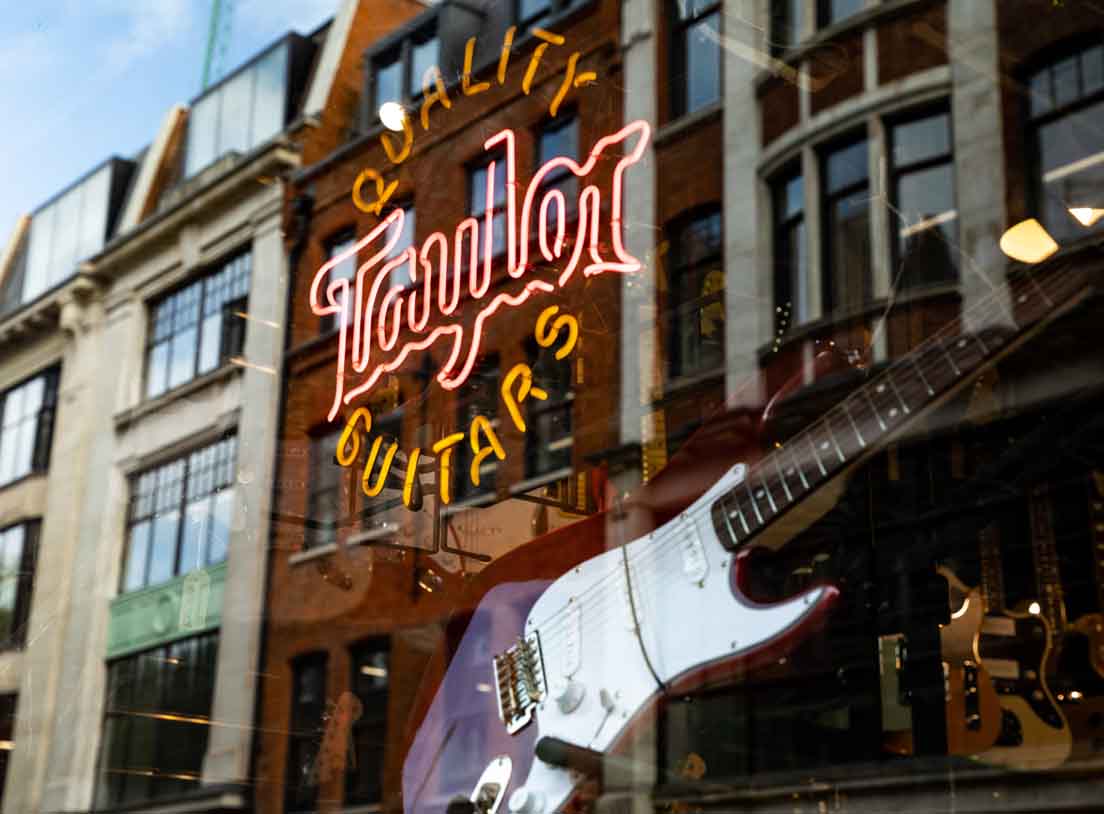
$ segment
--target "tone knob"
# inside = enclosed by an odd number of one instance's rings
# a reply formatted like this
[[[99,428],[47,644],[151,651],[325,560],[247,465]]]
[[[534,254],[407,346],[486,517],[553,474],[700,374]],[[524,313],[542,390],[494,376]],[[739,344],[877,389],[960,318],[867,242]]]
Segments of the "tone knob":
[[[572,679],[567,679],[556,688],[554,698],[561,713],[569,714],[575,711],[582,702],[585,692],[584,685]]]
[[[508,808],[511,814],[541,814],[544,807],[544,796],[542,792],[531,790],[523,786],[512,793],[508,802]]]

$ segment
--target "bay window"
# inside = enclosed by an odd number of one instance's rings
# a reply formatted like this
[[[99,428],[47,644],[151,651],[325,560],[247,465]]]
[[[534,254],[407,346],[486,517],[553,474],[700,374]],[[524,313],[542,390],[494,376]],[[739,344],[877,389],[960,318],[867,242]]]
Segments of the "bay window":
[[[184,286],[153,304],[149,346],[146,355],[146,397],[151,398],[177,387],[226,363],[243,349],[245,328],[243,315],[246,311],[251,273],[251,253],[245,252],[223,263],[213,272]]]

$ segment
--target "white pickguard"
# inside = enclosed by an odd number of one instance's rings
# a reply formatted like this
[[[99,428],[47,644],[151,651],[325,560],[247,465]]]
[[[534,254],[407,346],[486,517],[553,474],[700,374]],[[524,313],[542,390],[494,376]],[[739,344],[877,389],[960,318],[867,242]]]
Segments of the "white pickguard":
[[[775,606],[751,606],[740,601],[729,587],[733,553],[724,549],[715,534],[709,508],[717,497],[742,482],[747,468],[738,464],[681,516],[647,536],[587,561],[552,583],[531,609],[524,632],[539,631],[549,694],[530,725],[539,727],[539,736],[551,736],[597,751],[607,751],[630,720],[659,690],[642,654],[627,596],[624,557],[628,557],[641,639],[656,672],[665,683],[703,665],[758,649],[798,624],[832,588],[819,588]],[[568,771],[536,759],[523,786],[542,802],[525,813],[554,812],[570,798],[575,783]],[[582,699],[574,710],[565,714],[554,699],[566,680],[576,681],[573,690],[582,690]]]

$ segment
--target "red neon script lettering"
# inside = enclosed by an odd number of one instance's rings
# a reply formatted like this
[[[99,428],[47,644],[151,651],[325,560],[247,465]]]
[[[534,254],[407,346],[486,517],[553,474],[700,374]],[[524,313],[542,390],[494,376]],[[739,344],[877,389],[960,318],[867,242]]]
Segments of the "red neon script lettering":
[[[398,368],[411,352],[424,350],[445,337],[451,337],[451,353],[436,378],[445,389],[455,389],[467,379],[477,358],[485,323],[504,306],[517,307],[538,292],[547,293],[565,285],[580,268],[586,278],[605,272],[630,273],[640,270],[642,263],[626,251],[622,236],[622,204],[624,172],[642,157],[650,137],[650,125],[640,120],[597,142],[583,165],[566,156],[551,159],[536,172],[518,206],[514,132],[505,129],[485,142],[486,151],[504,145],[505,167],[494,161],[487,166],[486,208],[482,221],[471,216],[458,223],[451,240],[441,232],[431,233],[417,249],[411,247],[389,258],[400,237],[405,215],[401,209],[394,210],[352,248],[318,268],[310,290],[311,310],[319,316],[335,315],[340,324],[334,400],[328,417],[332,422],[341,407],[372,388],[381,376]],[[458,322],[448,319],[458,307],[463,279],[474,301],[483,302],[490,288],[493,251],[494,177],[503,170],[506,175],[506,255],[508,276],[520,279],[533,270],[528,257],[535,224],[538,251],[547,263],[563,263],[557,278],[529,280],[519,292],[494,294],[482,305],[469,332]],[[577,233],[570,245],[565,239],[567,217],[565,196],[556,188],[540,189],[545,177],[562,167],[584,182],[577,204]],[[586,183],[606,151],[635,136],[635,141],[618,160],[613,171],[608,223],[603,224],[602,195],[595,183]],[[372,251],[352,281],[338,278],[327,282],[331,268],[364,251]],[[349,362],[362,380],[346,390],[346,369]],[[405,267],[411,285],[392,284],[392,271],[399,275]],[[399,345],[399,336],[404,327],[412,338]]]

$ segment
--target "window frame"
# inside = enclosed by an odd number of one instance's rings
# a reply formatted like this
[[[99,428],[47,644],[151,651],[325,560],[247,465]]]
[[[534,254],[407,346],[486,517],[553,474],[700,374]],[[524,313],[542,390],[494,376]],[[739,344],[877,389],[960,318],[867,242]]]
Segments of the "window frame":
[[[843,22],[859,15],[868,7],[863,0],[859,0],[859,8],[851,13],[835,18],[832,12],[832,0],[817,0],[816,7],[816,23],[818,31],[843,23]]]
[[[804,243],[803,250],[808,261],[808,219],[804,194],[806,190],[806,181],[800,156],[775,173],[769,182],[771,197],[772,220],[771,225],[773,266],[772,279],[774,301],[773,326],[776,340],[800,323],[798,318],[801,312],[795,288],[796,275],[803,270],[790,268],[790,252],[782,250],[790,247],[794,230],[799,225],[804,227]],[[786,188],[797,179],[801,180],[803,198],[800,210],[795,214],[785,215]],[[781,273],[783,269],[782,258],[784,254],[786,279],[782,279]],[[810,303],[804,303],[805,309],[811,314]],[[806,280],[806,294],[810,293],[809,284],[810,280]],[[788,313],[785,309],[788,300],[790,307]],[[803,273],[810,273],[807,267]]]
[[[322,782],[315,782],[309,802],[305,801],[301,804],[292,800],[293,789],[300,789],[298,784],[293,785],[293,754],[300,743],[304,742],[308,744],[319,739],[324,728],[330,680],[329,671],[329,654],[325,651],[311,651],[294,658],[291,663],[291,696],[289,706],[287,745],[284,776],[285,787],[284,800],[284,811],[293,812],[312,810],[316,805]],[[321,674],[321,699],[317,727],[310,731],[300,730],[297,721],[297,711],[303,708],[297,704],[304,672],[307,667],[319,667]],[[317,760],[318,752],[316,748],[313,759]]]
[[[864,188],[869,191],[871,187],[869,163],[865,169],[862,183],[855,182],[833,192],[829,191],[827,164],[831,155],[849,148],[861,142],[866,146],[866,155],[869,162],[871,137],[865,123],[859,127],[821,143],[816,147],[819,190],[819,208],[821,255],[821,284],[822,314],[827,317],[836,318],[842,315],[836,313],[840,305],[835,300],[835,268],[832,258],[835,243],[830,226],[830,213],[833,202],[849,197]],[[869,230],[873,215],[872,203],[867,201],[868,253],[863,303],[871,303],[874,290],[873,269],[874,261],[874,247],[870,242]]]
[[[12,650],[20,650],[25,646],[27,629],[31,613],[39,544],[41,537],[41,519],[36,518],[31,520],[22,520],[0,529],[0,537],[17,528],[21,528],[23,532],[16,592],[10,628],[6,635],[0,629],[0,652]],[[0,790],[4,780],[0,775]]]
[[[243,352],[246,339],[245,325],[240,326],[240,349],[228,347],[229,327],[235,306],[247,313],[252,290],[253,274],[252,245],[247,245],[224,255],[219,259],[205,265],[200,272],[149,299],[146,305],[147,317],[143,364],[142,401],[147,402],[165,397],[204,376],[210,375],[228,366],[234,356]],[[170,332],[165,338],[157,339],[157,309],[193,286],[199,286],[199,295],[194,326],[196,337],[192,354],[192,371],[189,377],[174,385],[169,384],[172,356],[172,343],[178,332]],[[218,361],[211,370],[200,372],[201,355],[203,348],[203,323],[207,316],[208,283],[231,266],[244,258],[247,269],[244,273],[245,293],[232,299],[224,300],[221,305],[223,321],[219,336]],[[152,357],[154,349],[164,343],[169,344],[169,355],[165,363],[165,388],[152,395],[149,390],[153,370]],[[227,284],[232,288],[236,281],[232,278]]]
[[[566,468],[574,468],[575,425],[574,406],[576,397],[575,388],[574,363],[570,358],[557,361],[554,357],[554,349],[540,347],[531,337],[525,344],[527,363],[535,375],[538,371],[538,364],[543,361],[542,356],[552,356],[552,363],[567,366],[566,389],[562,394],[555,392],[544,383],[534,381],[544,387],[550,398],[543,400],[529,398],[527,402],[526,420],[528,431],[525,435],[525,478],[526,482],[543,479]],[[540,417],[562,411],[567,417],[568,428],[566,436],[551,442],[537,431]],[[559,449],[551,450],[552,444],[561,444],[568,452],[568,461],[565,466],[541,470],[534,463],[536,452],[544,447],[555,454]]]
[[[352,744],[355,749],[358,734],[370,729],[383,731],[384,736],[381,741],[385,751],[387,743],[386,736],[389,724],[388,708],[390,700],[391,686],[392,638],[386,635],[365,638],[348,647],[350,676],[349,689],[362,705],[362,714],[351,724],[349,736]],[[372,696],[383,696],[383,713],[382,720],[368,717],[369,707],[361,693],[357,691],[358,665],[363,653],[384,654],[387,667],[386,683],[383,688],[374,691]],[[354,785],[362,769],[358,754],[356,772],[346,771],[344,781],[344,805],[374,805],[382,803],[382,774],[385,767],[383,763],[377,767],[380,772],[380,797],[373,799],[363,795],[356,795]]]
[[[684,19],[678,8],[680,0],[667,0],[667,23],[669,27],[669,62],[667,79],[669,83],[668,102],[670,110],[669,121],[676,121],[699,112],[714,104],[722,104],[724,99],[724,50],[717,44],[718,58],[717,99],[692,111],[688,109],[688,55],[687,38],[689,29],[711,15],[716,15],[718,20],[718,33],[723,34],[723,0],[713,0],[709,5]]]
[[[541,154],[542,140],[547,135],[558,133],[570,127],[575,127],[575,139],[577,151],[581,142],[580,119],[576,107],[564,109],[557,117],[545,117],[533,129],[533,168],[534,174],[549,158],[542,161]],[[567,208],[565,215],[565,224],[569,224],[577,217],[578,189],[578,177],[567,168],[559,168],[542,182],[542,189],[561,188],[565,180],[575,179],[575,189],[573,195],[564,195]],[[578,162],[580,156],[566,156]]]
[[[505,221],[509,216],[507,211],[509,190],[505,190],[506,178],[506,150],[501,147],[489,153],[484,153],[465,165],[467,196],[465,217],[475,218],[479,223],[480,228],[478,253],[481,256],[485,238],[482,232],[485,226],[485,210],[475,211],[474,207],[476,184],[475,177],[477,173],[486,171],[491,163],[497,162],[496,177],[502,177],[504,193],[502,203],[494,205],[492,212],[492,230],[500,215],[503,223],[502,247],[493,251],[492,263],[496,265],[508,252],[508,236],[506,232],[510,225]],[[469,291],[463,278],[460,283],[460,301],[465,300],[465,292]],[[445,273],[446,279],[456,271],[455,263],[451,269],[446,269]]]
[[[60,365],[54,365],[26,377],[0,392],[0,454],[4,443],[4,422],[7,400],[12,393],[39,378],[43,378],[43,396],[35,420],[34,439],[29,471],[14,476],[11,480],[0,482],[0,491],[27,478],[46,473],[49,468],[52,448],[53,434],[56,422],[57,404],[60,385]]]
[[[348,225],[335,230],[325,239],[321,243],[325,258],[324,262],[329,262],[339,252],[335,250],[344,243],[351,243],[355,246],[357,239],[357,230],[355,225]],[[319,317],[319,336],[325,336],[333,333],[338,330],[336,315],[332,314],[327,314]],[[359,260],[359,252],[353,256],[354,268],[352,280],[355,286],[356,273]],[[326,287],[334,279],[332,275],[333,269],[327,272]]]
[[[437,19],[435,15],[431,20],[404,34],[398,40],[371,52],[367,60],[370,70],[370,76],[366,98],[371,99],[372,103],[366,113],[367,125],[379,124],[378,113],[380,106],[378,75],[381,67],[399,62],[400,68],[401,99],[387,101],[395,101],[408,108],[424,96],[421,77],[416,79],[412,76],[413,66],[413,54],[415,43],[422,44],[436,39],[438,43],[438,58],[436,66],[440,72],[441,39]]]
[[[203,565],[186,571],[181,570],[184,534],[188,519],[187,510],[190,502],[188,488],[191,473],[191,460],[194,455],[211,450],[217,456],[212,465],[213,477],[216,481],[219,466],[228,465],[232,476],[236,476],[239,450],[236,429],[131,474],[128,479],[128,501],[123,546],[123,554],[118,583],[118,595],[125,595],[160,586],[194,571],[216,566],[226,561],[226,556],[219,560],[208,561],[211,553],[211,526],[207,531],[207,538],[204,542]],[[180,496],[176,504],[179,517],[175,535],[172,576],[155,583],[150,583],[151,551],[154,530],[151,525],[147,535],[143,579],[139,586],[132,588],[125,587],[132,549],[132,529],[140,523],[154,520],[158,514],[158,493],[161,487],[160,472],[178,463],[183,467],[180,482]],[[149,498],[154,510],[136,520],[135,505],[138,499],[137,484],[144,475],[158,479]],[[204,493],[207,499],[213,499],[222,492],[235,489],[236,478],[232,477],[224,484]],[[231,461],[218,461],[216,447],[233,440]]]
[[[778,57],[795,48],[801,43],[804,26],[804,18],[791,19],[791,14],[795,9],[795,0],[771,0],[769,10],[769,40],[770,52],[772,56]],[[785,26],[789,29],[789,34],[786,38],[780,37],[780,29]],[[797,0],[798,10],[803,10],[805,0]]]
[[[358,515],[359,528],[366,531],[378,527],[373,521],[397,506],[404,505],[401,497],[384,498],[383,492],[401,488],[402,477],[399,473],[405,472],[407,459],[402,446],[402,435],[404,411],[401,406],[373,418],[373,431],[361,448],[361,452],[355,465],[357,472],[363,472],[372,443],[377,435],[382,434],[377,431],[381,425],[397,425],[398,435],[385,434],[380,447],[380,453],[370,475],[370,483],[375,483],[383,457],[390,445],[388,438],[398,442],[399,446],[391,465],[386,485],[380,495],[369,497],[361,493],[361,506]]]
[[[900,205],[900,182],[904,177],[942,166],[950,166],[952,186],[951,192],[956,214],[955,232],[958,233],[958,183],[955,159],[954,124],[949,98],[937,102],[897,113],[884,119],[886,162],[890,205],[896,210]],[[896,128],[945,114],[947,123],[947,151],[936,156],[923,159],[899,166],[895,160]],[[893,220],[891,210],[889,221],[890,270],[896,280],[902,259],[899,231]],[[930,286],[953,285],[960,281],[959,269],[955,267],[955,278],[933,283],[922,283],[894,289],[913,291]]]
[[[473,455],[465,442],[455,447],[450,493],[452,497],[450,505],[479,502],[493,498],[497,495],[502,462],[493,454],[486,458],[480,469],[480,483],[477,487],[471,482],[470,469]],[[492,383],[492,392],[494,396],[494,412],[488,411],[485,416],[494,428],[498,429],[500,422],[498,412],[498,384],[501,379],[501,357],[496,351],[480,356],[466,382],[458,389],[453,408],[457,423],[457,432],[463,432],[467,437],[470,421],[465,414],[475,400],[474,379]]]
[[[314,428],[308,435],[308,480],[303,530],[302,551],[314,550],[337,543],[343,522],[347,522],[353,514],[351,490],[349,484],[349,470],[341,466],[337,459],[337,448],[345,421],[340,415],[335,423]],[[323,540],[315,539],[320,535],[315,525],[316,501],[332,490],[336,491],[336,501],[339,508],[332,532],[332,539]],[[317,463],[323,460],[322,455],[316,455],[316,450],[327,449],[337,477],[336,483],[325,490],[315,490],[319,482]]]
[[[695,313],[699,320],[702,308],[713,301],[717,294],[699,295],[684,302],[677,297],[678,279],[684,274],[699,274],[705,267],[715,265],[725,277],[726,288],[728,283],[724,262],[724,208],[722,202],[710,202],[695,207],[679,214],[666,225],[664,233],[669,246],[665,267],[666,287],[665,319],[667,334],[665,343],[667,352],[666,375],[669,382],[710,375],[724,370],[723,357],[719,367],[687,367],[681,356],[681,341],[684,316],[682,312],[696,303]],[[721,244],[717,252],[693,262],[682,262],[681,255],[684,232],[695,222],[715,216],[721,217]],[[723,287],[719,296],[723,309],[725,302]],[[706,296],[712,298],[709,303],[704,302]],[[722,330],[727,330],[727,326],[722,326]]]

